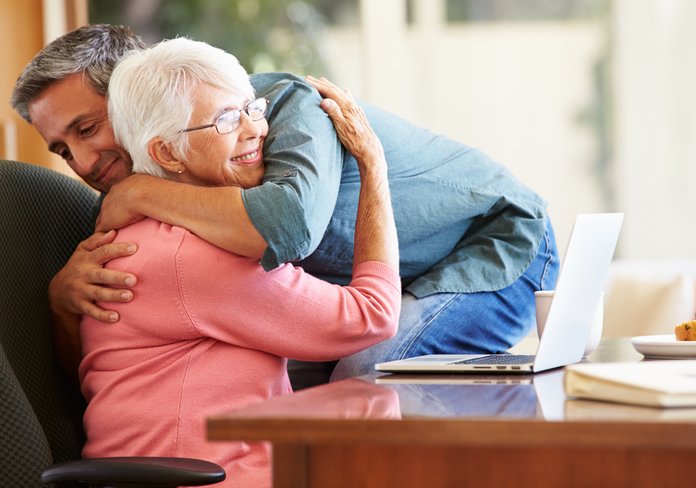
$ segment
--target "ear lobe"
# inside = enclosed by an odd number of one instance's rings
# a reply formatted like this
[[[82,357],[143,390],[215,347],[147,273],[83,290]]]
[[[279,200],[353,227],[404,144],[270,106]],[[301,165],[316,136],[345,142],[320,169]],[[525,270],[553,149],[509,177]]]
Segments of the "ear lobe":
[[[174,154],[170,149],[167,143],[164,142],[159,136],[149,141],[148,146],[148,153],[150,157],[166,171],[176,173],[182,165],[182,163]]]

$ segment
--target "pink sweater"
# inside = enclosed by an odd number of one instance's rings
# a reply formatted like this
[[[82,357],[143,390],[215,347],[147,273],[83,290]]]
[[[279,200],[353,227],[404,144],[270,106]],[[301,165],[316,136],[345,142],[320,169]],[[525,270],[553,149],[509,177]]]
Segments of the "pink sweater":
[[[83,452],[84,457],[135,455],[197,457],[219,463],[227,470],[227,487],[270,487],[270,460],[267,444],[206,442],[205,421],[208,415],[226,411],[292,392],[286,370],[286,357],[314,361],[332,360],[348,355],[393,336],[396,330],[401,300],[399,273],[382,263],[369,262],[359,265],[349,286],[342,287],[323,282],[288,264],[267,273],[255,261],[223,251],[181,228],[146,219],[119,231],[118,240],[138,243],[140,249],[132,256],[111,261],[108,267],[134,273],[138,278],[131,304],[107,304],[120,313],[121,321],[110,326],[85,316],[81,324],[83,359],[80,368],[82,391],[89,404],[84,419],[88,440]]]

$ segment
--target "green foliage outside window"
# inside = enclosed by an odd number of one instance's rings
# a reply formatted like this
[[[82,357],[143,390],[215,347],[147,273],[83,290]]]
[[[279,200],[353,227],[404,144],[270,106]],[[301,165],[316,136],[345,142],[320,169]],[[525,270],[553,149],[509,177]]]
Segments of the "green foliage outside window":
[[[329,75],[321,54],[321,36],[325,25],[326,13],[344,2],[334,2],[333,8],[327,0],[317,0],[310,2],[299,0],[128,0],[117,2],[110,0],[89,0],[89,15],[91,23],[108,23],[129,25],[149,43],[178,36],[185,36],[198,40],[204,41],[233,53],[249,72],[276,71],[288,71],[302,75],[307,73]],[[322,9],[322,14],[315,7]]]

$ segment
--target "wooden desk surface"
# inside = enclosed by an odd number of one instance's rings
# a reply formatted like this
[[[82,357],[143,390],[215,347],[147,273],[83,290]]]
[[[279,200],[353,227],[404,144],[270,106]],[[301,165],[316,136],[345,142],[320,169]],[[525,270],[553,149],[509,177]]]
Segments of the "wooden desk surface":
[[[696,452],[696,409],[660,409],[567,399],[562,391],[563,369],[532,375],[499,376],[447,375],[397,375],[377,374],[324,385],[279,398],[252,407],[211,417],[207,425],[210,440],[272,441],[274,448],[274,487],[285,486],[461,486],[461,474],[474,486],[501,486],[511,479],[494,474],[493,464],[497,463],[528,486],[606,486],[657,486],[686,486],[688,467]],[[589,359],[593,361],[635,361],[643,359],[626,340],[606,340]],[[360,478],[347,474],[357,470],[365,475]],[[569,472],[578,483],[568,485]]]

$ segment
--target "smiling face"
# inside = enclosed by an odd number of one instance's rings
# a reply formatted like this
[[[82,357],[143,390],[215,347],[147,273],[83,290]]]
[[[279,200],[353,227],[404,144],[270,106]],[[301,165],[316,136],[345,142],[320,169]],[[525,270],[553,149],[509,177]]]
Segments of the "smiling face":
[[[178,176],[180,181],[198,185],[211,186],[237,186],[248,188],[261,184],[264,172],[263,155],[263,143],[268,131],[268,121],[264,118],[254,122],[246,113],[242,112],[239,127],[230,133],[220,135],[214,127],[187,132],[189,147],[186,153],[180,160],[185,171]],[[193,127],[210,124],[221,114],[227,111],[241,109],[250,101],[238,94],[213,87],[201,82],[194,91],[193,110],[189,127]]]
[[[127,152],[116,144],[107,113],[106,98],[94,90],[81,74],[75,74],[54,83],[44,90],[28,107],[32,123],[48,145],[50,151],[60,155],[67,163],[87,184],[100,191],[105,192],[131,174],[132,162]]]

